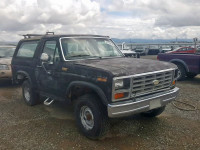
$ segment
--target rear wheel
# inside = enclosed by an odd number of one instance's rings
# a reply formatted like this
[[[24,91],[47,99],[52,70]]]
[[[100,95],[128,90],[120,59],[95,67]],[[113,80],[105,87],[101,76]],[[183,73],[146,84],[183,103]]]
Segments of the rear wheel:
[[[32,106],[37,104],[39,100],[39,96],[33,89],[29,81],[27,80],[25,80],[22,85],[22,92],[23,98],[26,104]]]
[[[105,109],[103,105],[104,104],[101,104],[99,99],[95,96],[97,95],[88,94],[87,95],[81,96],[75,103],[75,112],[76,120],[78,127],[82,134],[91,139],[98,139],[102,137],[106,132],[108,128],[108,118],[106,112],[105,114]]]
[[[158,108],[142,113],[141,114],[142,116],[147,117],[155,117],[159,115],[165,110],[165,106]]]
[[[179,64],[176,64],[178,68],[178,75],[177,80],[181,81],[184,80],[185,80],[186,76],[186,71],[183,65]]]

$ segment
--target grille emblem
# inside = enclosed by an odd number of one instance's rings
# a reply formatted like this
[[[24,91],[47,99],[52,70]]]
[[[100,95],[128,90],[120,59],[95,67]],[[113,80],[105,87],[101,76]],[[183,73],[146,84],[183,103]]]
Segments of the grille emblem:
[[[157,85],[161,82],[158,80],[154,80],[153,83],[155,85]]]

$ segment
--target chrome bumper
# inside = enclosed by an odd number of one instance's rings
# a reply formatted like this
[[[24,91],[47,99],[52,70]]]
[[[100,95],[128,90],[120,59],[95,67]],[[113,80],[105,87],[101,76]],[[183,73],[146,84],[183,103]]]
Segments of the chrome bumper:
[[[167,105],[170,102],[176,99],[177,96],[179,92],[179,88],[175,87],[174,89],[167,91],[151,95],[151,96],[142,97],[137,99],[131,100],[125,103],[120,102],[112,104],[108,104],[107,108],[108,112],[108,116],[111,118],[127,116],[143,112],[160,107]]]

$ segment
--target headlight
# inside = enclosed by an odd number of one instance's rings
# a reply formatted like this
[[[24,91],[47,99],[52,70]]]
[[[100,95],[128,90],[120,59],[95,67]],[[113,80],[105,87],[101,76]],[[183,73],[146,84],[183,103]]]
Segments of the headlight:
[[[112,101],[117,101],[129,98],[130,96],[130,78],[123,78],[121,79],[114,79],[114,86],[113,93],[114,91]]]
[[[0,70],[9,70],[9,69],[8,65],[0,65]]]
[[[123,88],[124,84],[124,83],[123,79],[118,79],[120,80],[116,80],[115,83],[115,89],[119,89]]]

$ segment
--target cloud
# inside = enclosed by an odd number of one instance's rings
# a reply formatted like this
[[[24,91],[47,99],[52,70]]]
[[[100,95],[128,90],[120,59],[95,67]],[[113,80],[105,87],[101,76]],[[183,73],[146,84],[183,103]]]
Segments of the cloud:
[[[102,34],[117,38],[148,38],[152,39],[157,38],[173,38],[177,37],[182,38],[191,38],[200,36],[199,34],[200,28],[200,14],[198,9],[200,5],[200,1],[198,0],[143,0],[68,0],[4,0],[0,0],[0,41],[4,40],[8,41],[17,40],[21,38],[18,34],[35,33],[44,33],[47,31],[53,31],[58,34]]]

